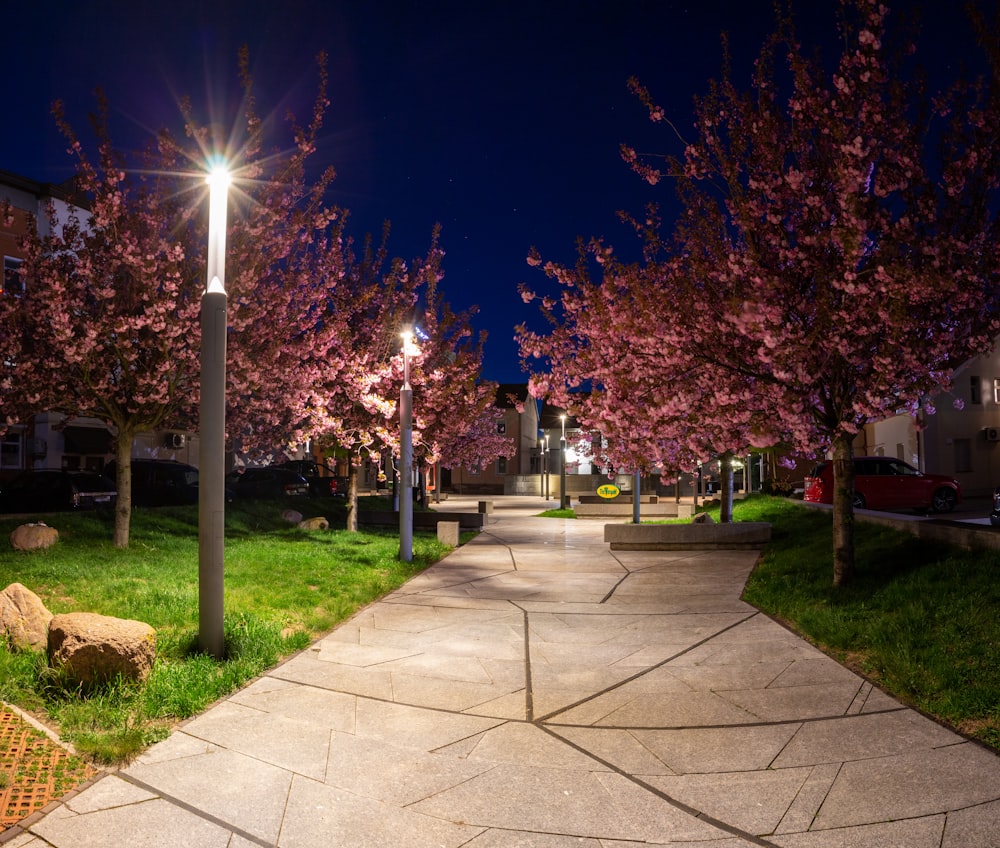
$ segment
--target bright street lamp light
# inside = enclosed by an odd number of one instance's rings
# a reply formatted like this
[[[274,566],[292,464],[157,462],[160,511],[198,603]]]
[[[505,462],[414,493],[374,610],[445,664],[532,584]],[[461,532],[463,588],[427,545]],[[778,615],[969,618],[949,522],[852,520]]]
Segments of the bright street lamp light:
[[[412,413],[412,390],[409,377],[409,356],[419,354],[419,350],[414,341],[414,334],[410,329],[401,333],[403,344],[404,380],[400,396],[400,484],[399,503],[400,525],[400,547],[399,556],[402,561],[412,562],[413,504],[412,490],[413,486]]]
[[[224,628],[223,623],[224,585],[225,433],[227,298],[224,284],[225,278],[226,225],[230,175],[224,165],[213,167],[206,180],[210,187],[210,204],[207,265],[207,286],[201,301],[201,371],[199,429],[200,442],[199,457],[199,644],[204,652],[217,659],[224,657]]]

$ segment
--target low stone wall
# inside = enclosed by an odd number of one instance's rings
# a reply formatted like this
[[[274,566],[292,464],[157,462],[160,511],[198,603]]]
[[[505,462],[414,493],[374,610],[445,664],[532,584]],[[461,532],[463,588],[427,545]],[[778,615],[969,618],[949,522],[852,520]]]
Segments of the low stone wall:
[[[415,511],[413,513],[413,527],[423,529],[436,529],[438,522],[445,521],[458,522],[462,530],[481,530],[485,524],[487,515],[479,513],[431,511]],[[358,510],[358,522],[360,526],[398,527],[400,518],[398,513],[386,510],[381,511],[375,510]]]
[[[598,518],[631,517],[633,513],[633,503],[622,503],[617,500],[613,502],[595,503],[580,503],[573,508],[577,518]],[[692,504],[663,501],[654,503],[640,502],[640,519],[654,519],[688,517],[693,516],[694,508]]]
[[[722,524],[695,523],[687,524],[606,524],[604,530],[604,541],[610,544],[611,550],[683,550],[752,549],[763,548],[771,539],[771,524],[763,522],[735,522]]]
[[[880,524],[910,533],[915,536],[947,543],[969,550],[1000,550],[1000,529],[987,525],[969,523],[943,517],[921,518],[871,510],[855,510],[855,520]],[[801,502],[803,507],[820,510],[831,510],[830,505]]]
[[[598,495],[580,495],[578,499],[580,503],[589,504],[633,504],[633,499],[631,493],[626,494],[620,494],[614,498],[603,498]],[[640,503],[658,503],[660,498],[656,495],[640,494]]]

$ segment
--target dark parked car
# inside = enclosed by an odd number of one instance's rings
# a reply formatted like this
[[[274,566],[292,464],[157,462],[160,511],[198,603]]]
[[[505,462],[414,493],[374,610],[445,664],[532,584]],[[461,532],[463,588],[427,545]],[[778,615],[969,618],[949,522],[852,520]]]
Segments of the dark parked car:
[[[131,459],[132,481],[132,504],[142,506],[159,506],[193,504],[198,502],[198,469],[190,465],[173,460]],[[105,474],[110,480],[115,480],[116,464],[113,459],[105,468]]]
[[[930,510],[941,513],[951,512],[962,499],[961,487],[958,481],[951,477],[924,473],[899,459],[875,456],[854,458],[855,480],[854,507],[887,510],[909,509]],[[819,463],[805,480],[804,501],[832,504],[833,488],[833,476],[832,461]]]
[[[114,483],[102,474],[91,472],[50,469],[46,470],[25,470],[9,482],[0,486],[0,512],[14,513],[112,508],[118,499]]]
[[[275,466],[263,466],[261,467],[249,467],[232,472],[226,478],[227,489],[237,498],[269,498],[278,499],[288,497],[307,497],[309,493],[309,485],[305,478],[296,472]]]
[[[346,478],[338,477],[333,470],[325,464],[316,462],[312,460],[290,460],[275,465],[274,467],[290,470],[303,476],[308,482],[310,495],[314,497],[327,496],[347,496],[347,483]]]

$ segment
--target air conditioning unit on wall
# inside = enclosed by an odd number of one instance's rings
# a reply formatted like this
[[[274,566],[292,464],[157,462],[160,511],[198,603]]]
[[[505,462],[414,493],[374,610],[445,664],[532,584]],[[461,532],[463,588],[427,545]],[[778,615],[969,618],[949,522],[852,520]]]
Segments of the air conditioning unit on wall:
[[[165,437],[165,446],[174,449],[179,449],[184,447],[186,443],[186,435],[182,433],[167,433]]]
[[[987,441],[995,442],[1000,441],[1000,427],[988,427],[983,430]]]

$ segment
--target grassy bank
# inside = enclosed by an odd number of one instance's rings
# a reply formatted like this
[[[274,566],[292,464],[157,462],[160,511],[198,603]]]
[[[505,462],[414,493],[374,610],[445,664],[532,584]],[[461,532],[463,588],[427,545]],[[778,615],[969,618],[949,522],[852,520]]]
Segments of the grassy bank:
[[[36,593],[53,613],[85,611],[147,622],[157,630],[157,661],[144,686],[115,684],[85,697],[67,688],[39,654],[14,654],[0,645],[0,698],[41,716],[78,749],[103,763],[123,762],[166,733],[174,722],[197,713],[327,631],[361,607],[397,587],[448,551],[432,534],[415,533],[413,563],[398,561],[398,534],[387,532],[303,531],[280,518],[283,504],[248,502],[227,507],[225,609],[226,661],[218,662],[198,653],[198,548],[196,507],[135,511],[130,549],[118,550],[111,543],[111,517],[92,514],[51,516],[46,521],[59,530],[60,542],[49,550],[25,553],[0,545],[0,588],[18,581]],[[301,511],[328,517],[333,528],[343,524],[341,503],[309,501]],[[0,537],[4,538],[23,520],[1,519]]]
[[[1000,552],[967,551],[917,538],[908,533],[860,520],[856,526],[856,575],[849,586],[836,590],[832,585],[832,515],[780,498],[759,497],[736,504],[736,519],[772,522],[772,540],[747,585],[744,599],[788,624],[841,661],[856,669],[902,700],[1000,751],[1000,583],[997,579]]]

